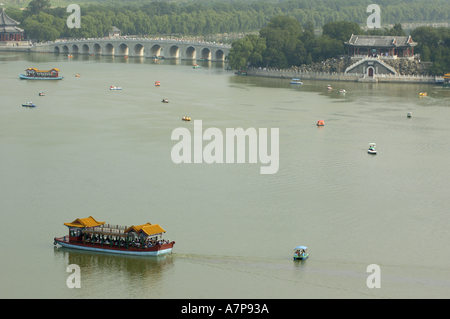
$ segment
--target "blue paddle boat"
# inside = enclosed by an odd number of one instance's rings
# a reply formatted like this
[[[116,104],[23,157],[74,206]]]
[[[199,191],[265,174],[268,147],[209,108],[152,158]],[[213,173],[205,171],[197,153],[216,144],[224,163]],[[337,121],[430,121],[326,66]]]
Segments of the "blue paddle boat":
[[[290,82],[290,84],[304,84],[299,80],[301,79],[295,78],[293,78]]]
[[[307,247],[305,246],[298,246],[294,248],[294,254],[293,259],[296,260],[304,260],[308,258],[309,256],[309,254],[307,252]]]

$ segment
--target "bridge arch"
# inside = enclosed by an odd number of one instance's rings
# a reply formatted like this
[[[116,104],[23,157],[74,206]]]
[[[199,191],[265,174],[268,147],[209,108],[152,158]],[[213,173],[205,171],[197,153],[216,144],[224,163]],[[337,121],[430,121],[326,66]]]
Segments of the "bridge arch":
[[[81,48],[81,53],[84,54],[89,54],[89,45],[85,44],[83,44]]]
[[[114,46],[110,43],[107,43],[105,47],[105,54],[108,55],[114,55],[115,51],[115,50]]]
[[[60,53],[60,48],[57,46],[55,46],[53,50],[54,53]]]
[[[186,50],[185,54],[185,58],[188,59],[192,59],[192,60],[196,59],[196,51],[195,47],[191,46],[189,46]]]
[[[214,55],[214,59],[220,61],[225,61],[225,52],[223,50],[219,49],[217,50],[216,50]]]
[[[96,54],[101,54],[102,52],[101,45],[97,43],[96,42],[93,46],[93,53]]]
[[[155,45],[151,46],[150,51],[150,57],[162,55],[161,53],[162,49],[162,47],[158,44],[153,44]]]
[[[201,51],[201,58],[208,60],[208,61],[211,60],[211,50],[208,48],[203,48]]]
[[[180,48],[176,45],[172,45],[169,49],[169,57],[172,58],[176,58],[176,59],[180,57]]]
[[[71,48],[71,53],[79,53],[79,48],[77,44],[73,44]]]
[[[139,57],[144,56],[144,50],[145,50],[143,45],[140,43],[139,43],[135,45],[132,51],[133,52],[132,56],[137,56]]]
[[[118,54],[116,55],[123,56],[128,56],[129,52],[129,48],[127,44],[123,43],[121,43],[118,47]]]
[[[62,48],[62,53],[64,54],[68,54],[69,52],[69,47],[67,45],[63,45]]]

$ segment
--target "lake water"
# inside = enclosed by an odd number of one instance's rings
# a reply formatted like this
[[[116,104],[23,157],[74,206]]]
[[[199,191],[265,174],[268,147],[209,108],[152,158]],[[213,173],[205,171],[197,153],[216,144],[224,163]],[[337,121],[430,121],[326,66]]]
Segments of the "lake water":
[[[450,90],[428,84],[373,84],[346,82],[305,81],[301,86],[289,85],[289,79],[259,78],[233,75],[223,63],[201,62],[202,69],[192,69],[192,62],[130,58],[79,56],[69,59],[64,55],[0,52],[0,167],[1,239],[2,244],[0,298],[334,298],[450,298],[449,214]],[[174,164],[170,152],[178,141],[171,140],[172,131],[183,126],[193,133],[194,120],[202,120],[203,129],[256,128],[279,128],[279,168],[276,174],[260,174],[261,163],[228,163]],[[159,258],[129,257],[56,248],[52,239],[69,233],[63,223],[89,216],[108,223],[121,225],[160,224],[167,232],[164,237],[176,241],[172,254]],[[17,76],[30,66],[40,69],[60,68],[64,81],[25,81]],[[66,284],[69,264],[79,264],[81,272],[81,288],[69,289]],[[372,264],[380,266],[380,288],[369,288],[367,267]],[[292,261],[293,247],[307,245],[310,258],[302,263]],[[378,156],[366,154],[370,142],[377,143]],[[32,100],[38,107],[31,109],[20,105]],[[109,91],[111,85],[121,86],[123,91]],[[325,127],[316,127],[317,120],[325,120]],[[190,116],[193,121],[183,122],[181,116]],[[421,91],[429,92],[427,97],[418,97]],[[335,88],[331,91],[325,90],[328,83]],[[346,95],[338,93],[340,88],[346,88]],[[169,98],[169,104],[160,103],[163,98]],[[158,79],[160,87],[153,86]]]

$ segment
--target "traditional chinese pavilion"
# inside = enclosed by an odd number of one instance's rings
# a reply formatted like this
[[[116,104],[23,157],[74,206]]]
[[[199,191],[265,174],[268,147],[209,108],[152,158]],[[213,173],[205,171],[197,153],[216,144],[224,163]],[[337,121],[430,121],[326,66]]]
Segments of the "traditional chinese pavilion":
[[[11,18],[5,13],[4,8],[2,8],[0,12],[0,41],[21,41],[24,31],[23,29],[16,27],[21,23]]]
[[[411,36],[381,36],[359,35],[353,35],[353,33],[349,41],[344,43],[348,48],[348,54],[352,57],[363,57],[408,58],[414,58],[414,47],[418,44],[412,40]]]

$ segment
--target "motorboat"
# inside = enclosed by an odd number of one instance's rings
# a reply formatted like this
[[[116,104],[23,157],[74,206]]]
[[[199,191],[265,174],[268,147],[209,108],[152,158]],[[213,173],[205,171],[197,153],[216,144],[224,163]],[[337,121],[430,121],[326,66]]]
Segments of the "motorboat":
[[[370,143],[369,146],[368,153],[374,155],[378,154],[377,153],[376,148],[376,144],[374,143]]]
[[[309,254],[307,252],[307,247],[305,246],[298,246],[294,248],[294,254],[293,259],[296,260],[304,260],[308,258],[309,256]]]
[[[299,85],[304,84],[299,80],[301,79],[295,78],[293,78],[290,82],[290,84],[301,84]]]
[[[200,68],[202,67],[196,64],[194,64],[193,67],[195,69]]]
[[[122,90],[122,88],[117,86],[110,86],[110,90]]]
[[[191,118],[186,116],[181,118],[183,119],[181,120],[186,121],[191,121]]]
[[[324,121],[323,120],[319,120],[316,125],[319,126],[324,126]]]
[[[412,117],[412,113],[410,112],[408,112],[407,115],[408,118],[411,118]]]
[[[162,102],[165,103],[169,103],[168,99],[163,99]]]
[[[40,93],[39,91],[39,96],[44,96],[45,95],[43,91],[41,91]]]
[[[36,107],[36,106],[33,102],[29,101],[31,102],[27,102],[21,105],[24,107]]]

